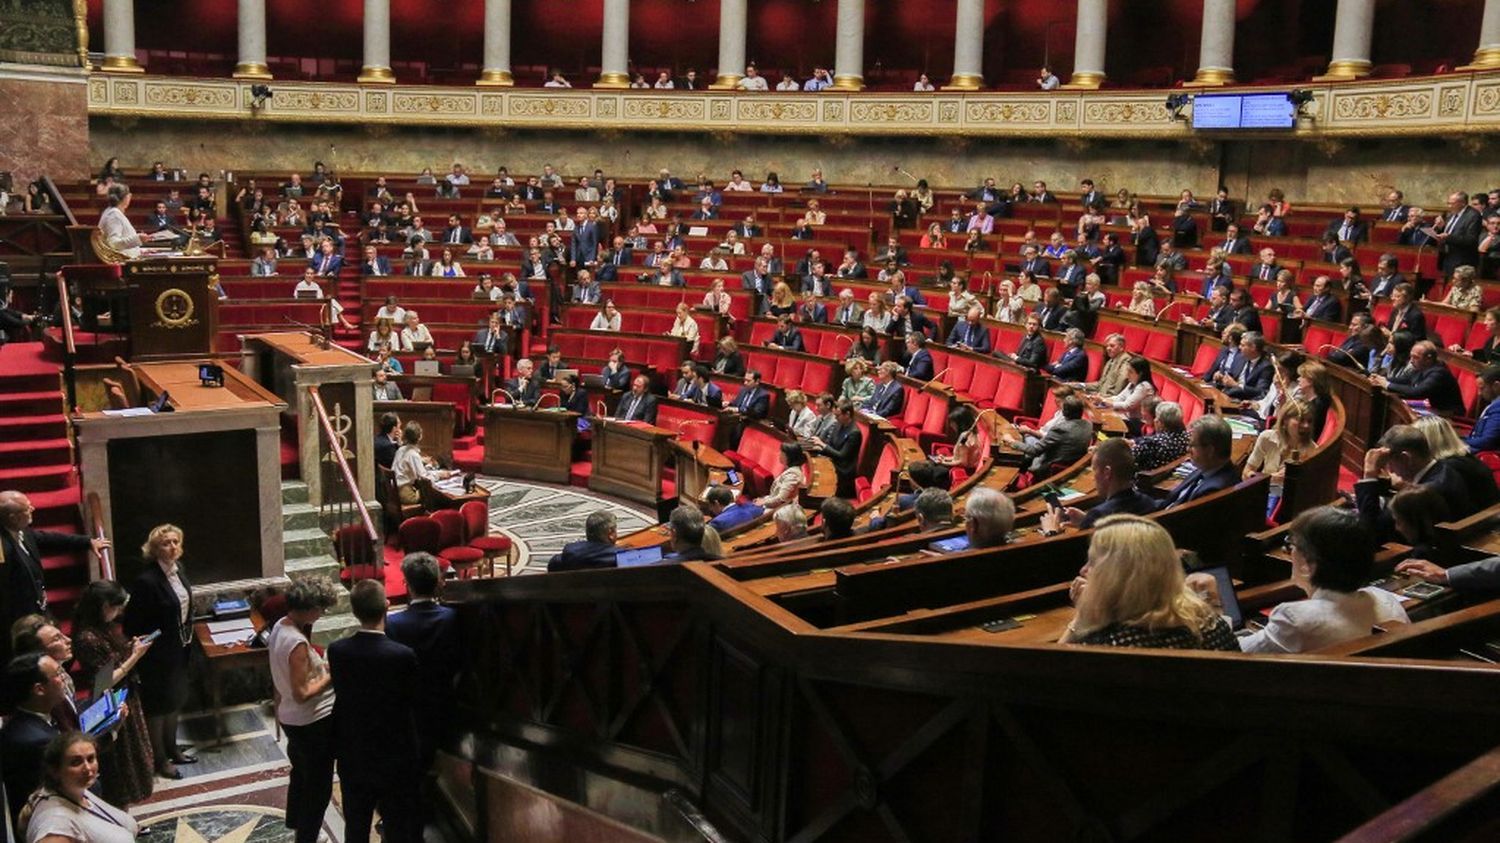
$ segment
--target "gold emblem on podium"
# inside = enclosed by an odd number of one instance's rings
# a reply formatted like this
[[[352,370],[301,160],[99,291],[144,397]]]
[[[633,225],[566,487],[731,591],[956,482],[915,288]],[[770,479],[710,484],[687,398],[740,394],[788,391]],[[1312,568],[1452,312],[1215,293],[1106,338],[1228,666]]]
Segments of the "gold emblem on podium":
[[[176,288],[169,288],[158,295],[155,302],[155,314],[158,320],[151,326],[172,329],[182,329],[198,323],[193,317],[196,307],[191,297],[186,291]]]

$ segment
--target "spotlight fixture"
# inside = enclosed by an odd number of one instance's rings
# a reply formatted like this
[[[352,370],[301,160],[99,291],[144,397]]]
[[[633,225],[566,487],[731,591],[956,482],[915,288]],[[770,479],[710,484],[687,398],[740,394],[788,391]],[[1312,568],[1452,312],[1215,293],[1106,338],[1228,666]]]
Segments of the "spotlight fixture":
[[[1296,116],[1305,118],[1312,119],[1312,115],[1306,114],[1303,107],[1310,103],[1314,100],[1314,94],[1312,90],[1308,89],[1294,89],[1288,93],[1288,97],[1295,110]]]
[[[1174,93],[1167,96],[1165,105],[1170,113],[1170,118],[1174,120],[1185,120],[1187,119],[1182,112],[1185,107],[1191,103],[1192,99],[1191,95],[1184,93]]]
[[[250,91],[252,98],[252,108],[263,108],[270,99],[274,98],[274,91],[268,86],[264,84],[256,84],[251,86]]]

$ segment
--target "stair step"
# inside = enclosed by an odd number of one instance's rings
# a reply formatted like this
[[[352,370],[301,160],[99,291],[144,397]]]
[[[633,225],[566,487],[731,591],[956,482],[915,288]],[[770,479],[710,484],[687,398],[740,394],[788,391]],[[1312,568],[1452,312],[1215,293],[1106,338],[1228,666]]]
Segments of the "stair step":
[[[11,489],[26,492],[59,489],[67,485],[72,475],[72,466],[65,463],[57,465],[50,465],[37,467],[9,468],[0,469],[0,489]]]
[[[70,443],[67,437],[61,438],[39,439],[16,441],[0,441],[0,467],[13,466],[58,465],[66,466],[71,463]]]
[[[62,407],[62,395],[60,390],[7,391],[0,394],[0,415],[23,414],[29,415],[56,414]]]
[[[310,504],[304,503],[300,504],[283,504],[283,531],[289,531],[320,528],[320,514],[318,508]]]
[[[15,391],[46,391],[57,392],[60,388],[59,374],[55,372],[38,372],[23,374],[10,374],[0,375],[0,387],[8,392]]]
[[[281,486],[282,504],[307,504],[310,499],[308,486],[305,482],[293,480],[282,480]]]
[[[43,571],[49,573],[77,569],[87,571],[88,566],[82,553],[75,555],[71,554],[53,555],[44,557],[42,561]]]
[[[66,435],[66,418],[61,412],[47,414],[19,415],[0,417],[0,441],[17,442],[28,439],[61,437]]]
[[[331,551],[332,542],[328,534],[317,528],[283,531],[283,543],[286,559],[291,559],[309,557],[327,554]]]
[[[71,606],[76,603],[85,588],[85,584],[71,584],[56,586],[49,585],[45,588],[48,604],[48,609],[51,614],[61,617],[71,615]],[[69,611],[63,611],[65,607]]]

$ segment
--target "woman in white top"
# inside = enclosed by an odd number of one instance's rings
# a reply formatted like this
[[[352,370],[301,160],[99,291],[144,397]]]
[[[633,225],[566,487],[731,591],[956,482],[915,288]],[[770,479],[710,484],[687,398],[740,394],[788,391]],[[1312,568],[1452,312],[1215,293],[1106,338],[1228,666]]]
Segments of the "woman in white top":
[[[668,335],[690,341],[691,353],[695,354],[699,351],[700,337],[700,330],[696,321],[693,317],[689,305],[685,302],[679,302],[676,307],[676,318]]]
[[[703,270],[721,272],[727,272],[729,268],[721,250],[716,248],[708,253],[701,261],[698,269]]]
[[[472,298],[493,301],[499,301],[502,297],[502,290],[495,285],[491,276],[487,274],[480,275],[479,282],[471,293]]]
[[[464,277],[465,273],[460,264],[455,260],[452,249],[444,247],[440,260],[433,265],[431,275],[435,277]]]
[[[933,92],[935,87],[926,73],[920,75],[913,88],[913,92]]]
[[[1144,281],[1136,281],[1132,289],[1132,297],[1127,309],[1130,312],[1148,317],[1153,317],[1157,314],[1152,294],[1152,286]]]
[[[1353,511],[1324,506],[1303,512],[1292,523],[1288,536],[1292,560],[1292,582],[1309,594],[1309,599],[1279,604],[1271,613],[1265,627],[1240,640],[1242,651],[1249,653],[1298,653],[1316,650],[1371,634],[1372,628],[1410,622],[1398,595],[1375,586],[1364,586],[1374,575],[1376,541],[1372,532]]]
[[[744,241],[739,240],[739,236],[735,230],[731,230],[726,233],[725,240],[718,247],[719,251],[738,256],[743,256],[747,254]]]
[[[668,216],[668,209],[662,202],[660,196],[653,195],[649,205],[644,209],[643,214],[646,220],[665,220]]]
[[[475,260],[483,262],[494,261],[494,253],[488,236],[481,236],[467,251],[468,255],[473,256]]]
[[[98,761],[94,738],[77,731],[70,731],[54,737],[47,745],[41,758],[43,786],[30,796],[22,815],[26,843],[133,843],[139,830],[138,824],[127,812],[88,792],[98,778]]]
[[[867,299],[869,306],[864,313],[862,320],[862,327],[869,327],[879,333],[885,333],[888,329],[893,318],[884,297],[879,292],[871,292]]]
[[[783,193],[783,187],[779,181],[778,175],[774,172],[770,172],[760,187],[760,192],[765,193]]]
[[[813,435],[817,422],[817,415],[808,406],[808,401],[805,393],[798,389],[790,389],[785,394],[785,401],[789,409],[787,424],[787,431],[797,438],[807,438]]]
[[[1024,320],[1027,312],[1027,302],[1015,292],[1014,282],[1006,280],[1000,283],[995,302],[994,318],[1003,322],[1019,324]]]
[[[451,475],[451,472],[446,472],[436,468],[429,458],[423,456],[420,449],[420,443],[424,432],[419,423],[409,420],[402,428],[402,444],[398,449],[393,461],[393,469],[397,486],[398,497],[403,504],[415,504],[420,502],[420,492],[416,484],[420,478],[435,482]]]
[[[1142,409],[1146,398],[1156,395],[1148,359],[1141,357],[1135,357],[1131,361],[1126,371],[1127,384],[1124,390],[1110,402],[1110,406],[1115,410],[1126,414],[1132,420],[1139,423],[1142,419]]]
[[[1312,431],[1312,411],[1310,405],[1304,401],[1293,399],[1285,402],[1278,411],[1275,426],[1259,433],[1246,464],[1247,471],[1271,476],[1267,515],[1274,511],[1283,493],[1286,463],[1296,460],[1314,446]]]
[[[268,636],[269,662],[275,694],[275,716],[288,737],[287,755],[291,767],[286,795],[285,824],[296,832],[296,843],[316,843],[331,795],[334,764],[333,708],[334,694],[327,662],[304,633],[337,601],[337,586],[324,576],[314,576],[294,581],[286,593],[287,614],[273,625]]]
[[[396,331],[392,320],[385,318],[377,318],[367,341],[367,350],[371,352],[377,352],[384,348],[394,352],[409,351],[410,347],[405,344],[401,334]]]
[[[430,348],[434,345],[434,340],[427,326],[421,323],[418,312],[414,310],[408,310],[406,314],[406,323],[401,332],[401,340],[406,349],[415,351],[420,343]]]
[[[98,224],[105,245],[131,259],[138,258],[141,254],[141,238],[125,212],[129,209],[131,196],[129,189],[123,185],[115,185],[109,188],[106,199],[108,206],[101,215]]]
[[[949,289],[948,310],[949,315],[962,317],[972,306],[980,304],[978,298],[968,291],[966,281],[956,276],[950,280],[948,285]]]
[[[612,300],[606,301],[591,323],[590,330],[599,331],[619,332],[621,328],[621,315]]]
[[[1040,301],[1042,297],[1042,291],[1033,272],[1024,269],[1019,275],[1016,287],[1017,295],[1027,303],[1033,305]]]
[[[798,492],[805,482],[804,467],[807,458],[798,442],[783,442],[780,447],[785,467],[773,482],[767,495],[753,502],[769,511],[798,502]],[[805,400],[803,406],[805,412]]]
[[[381,319],[388,319],[394,324],[405,324],[405,309],[400,306],[396,296],[392,295],[386,297],[384,304],[378,309],[373,318],[377,321]]]

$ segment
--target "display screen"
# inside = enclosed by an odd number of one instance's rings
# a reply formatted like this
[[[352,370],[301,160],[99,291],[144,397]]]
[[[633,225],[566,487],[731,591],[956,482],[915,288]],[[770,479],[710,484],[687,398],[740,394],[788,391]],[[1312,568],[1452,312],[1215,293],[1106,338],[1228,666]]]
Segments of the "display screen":
[[[1193,128],[1198,129],[1214,130],[1235,129],[1291,129],[1295,127],[1296,109],[1287,93],[1280,92],[1264,94],[1228,94],[1196,95],[1193,100]]]

